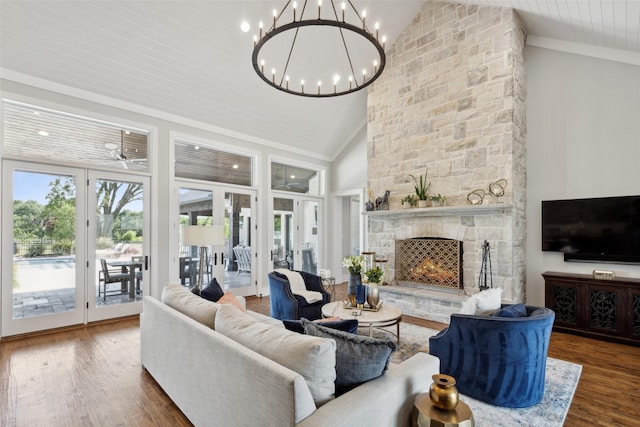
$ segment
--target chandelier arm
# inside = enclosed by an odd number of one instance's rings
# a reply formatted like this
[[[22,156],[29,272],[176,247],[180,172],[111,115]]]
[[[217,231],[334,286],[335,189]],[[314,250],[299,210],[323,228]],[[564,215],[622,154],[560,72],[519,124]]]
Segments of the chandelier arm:
[[[288,67],[292,53],[293,50],[297,39],[298,33],[300,28],[296,28],[293,40],[291,46],[283,72],[280,81],[280,86],[282,86],[283,81],[285,78]]]

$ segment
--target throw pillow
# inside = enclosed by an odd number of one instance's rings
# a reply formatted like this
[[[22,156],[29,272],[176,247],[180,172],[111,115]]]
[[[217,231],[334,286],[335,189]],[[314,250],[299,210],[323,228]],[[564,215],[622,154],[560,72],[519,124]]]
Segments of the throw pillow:
[[[524,304],[515,304],[511,305],[508,305],[499,310],[495,312],[492,316],[497,317],[504,317],[511,318],[526,317],[528,316],[526,308]]]
[[[214,277],[205,288],[200,291],[200,296],[210,301],[217,302],[224,294],[223,290],[219,284],[216,278]]]
[[[340,319],[338,320],[324,321],[328,319],[318,319],[313,322],[329,328],[355,334],[358,328],[358,319]],[[301,320],[282,320],[285,328],[291,331],[303,334],[305,333],[304,325],[303,327]]]
[[[397,349],[396,343],[389,339],[378,339],[331,329],[301,318],[306,334],[336,340],[336,398],[363,383],[380,376],[387,370],[391,353]]]
[[[485,290],[475,294],[470,297],[464,302],[459,314],[464,314],[471,315],[492,313],[500,308],[501,304],[501,298],[502,288],[494,288]]]
[[[236,297],[232,292],[228,291],[229,292],[225,292],[223,296],[218,299],[217,303],[233,305],[241,311],[246,311],[245,307],[243,307]]]

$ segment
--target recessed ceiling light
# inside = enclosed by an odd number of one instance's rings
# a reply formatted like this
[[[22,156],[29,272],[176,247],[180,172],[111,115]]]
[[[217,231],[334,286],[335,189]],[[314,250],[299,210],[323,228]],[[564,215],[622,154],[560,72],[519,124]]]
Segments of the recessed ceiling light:
[[[290,178],[291,179],[295,179],[295,175],[291,175]]]
[[[42,131],[38,131],[38,134],[42,136],[49,136],[49,133],[46,131],[40,130]]]
[[[36,115],[40,115],[40,112],[36,111],[33,111],[33,114]]]
[[[127,135],[130,135],[131,132],[127,130],[126,130],[123,132]]]
[[[105,143],[104,146],[106,148],[109,150],[114,150],[118,148],[118,145],[113,143]]]
[[[233,164],[232,168],[234,169],[238,169],[239,167],[239,165],[237,164]]]
[[[200,147],[196,145],[194,148],[195,150],[199,150],[200,148]]]
[[[241,24],[240,29],[241,27],[241,31],[246,33],[247,32],[250,30],[250,25],[247,21],[243,21]]]

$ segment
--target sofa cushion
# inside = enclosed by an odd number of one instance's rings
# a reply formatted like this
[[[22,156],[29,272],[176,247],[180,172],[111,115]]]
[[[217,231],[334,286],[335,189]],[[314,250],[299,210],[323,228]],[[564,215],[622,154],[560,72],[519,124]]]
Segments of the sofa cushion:
[[[324,327],[306,319],[301,320],[307,334],[332,339],[336,342],[336,397],[352,389],[365,382],[380,376],[387,370],[391,353],[397,349],[396,343],[389,339],[379,339],[349,333]]]
[[[194,294],[187,288],[176,283],[169,283],[165,285],[162,294],[162,302],[176,310],[209,327],[215,330],[215,320],[216,312],[218,308],[218,304],[202,298]]]
[[[215,276],[209,283],[209,284],[200,291],[200,296],[210,301],[217,302],[224,294],[223,290],[219,284]]]
[[[508,305],[495,312],[492,316],[497,317],[506,317],[510,318],[527,317],[527,310],[524,304],[515,304],[511,305]]]
[[[216,317],[216,331],[228,337],[250,349],[300,374],[306,380],[317,407],[334,398],[336,374],[336,343],[332,340],[317,337],[298,334],[281,327],[276,327],[263,323],[230,305],[220,305]]]
[[[358,319],[344,319],[328,321],[325,321],[325,319],[318,319],[313,321],[326,327],[333,329],[351,333],[357,333],[358,325]],[[299,333],[304,334],[305,332],[304,326],[302,324],[301,320],[281,320],[286,329]]]

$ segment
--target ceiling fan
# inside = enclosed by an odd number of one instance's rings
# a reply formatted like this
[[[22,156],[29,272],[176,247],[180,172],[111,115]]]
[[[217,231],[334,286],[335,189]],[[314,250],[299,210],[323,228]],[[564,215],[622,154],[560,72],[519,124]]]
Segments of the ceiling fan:
[[[283,183],[272,186],[274,190],[281,190],[299,192],[307,192],[307,185],[301,182],[289,182],[289,179],[295,179],[296,175],[289,175],[287,165],[284,168],[284,174]]]
[[[110,158],[109,159],[113,161],[117,161],[125,169],[129,169],[131,166],[135,168],[146,169],[146,165],[143,164],[148,160],[145,158],[129,158],[125,155],[124,142],[124,135],[128,132],[121,129],[120,134],[120,148],[117,144],[110,142],[105,143],[104,146],[106,149],[110,150],[109,154]],[[104,162],[100,164],[107,164],[110,162]]]

